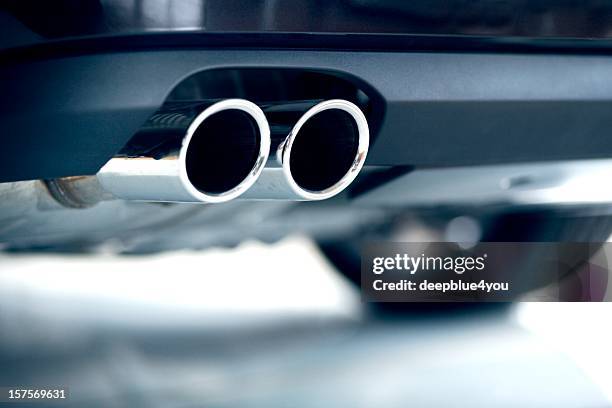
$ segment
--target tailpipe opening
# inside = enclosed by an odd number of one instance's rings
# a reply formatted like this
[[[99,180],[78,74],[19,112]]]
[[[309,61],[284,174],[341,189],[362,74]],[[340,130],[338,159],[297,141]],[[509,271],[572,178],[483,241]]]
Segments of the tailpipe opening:
[[[280,160],[290,183],[296,192],[304,198],[313,200],[329,198],[343,191],[355,178],[363,166],[369,146],[369,132],[366,118],[358,107],[348,101],[340,100],[330,100],[318,104],[307,111],[295,125],[289,136],[279,150]]]
[[[369,146],[369,131],[367,121],[361,110],[354,104],[345,100],[335,99],[321,102],[307,108],[287,134],[285,133],[278,147],[275,158],[270,158],[260,178],[243,197],[257,199],[275,199],[320,200],[335,196],[349,186],[359,173],[365,161]],[[273,123],[272,128],[284,128]],[[270,108],[277,112],[279,107]],[[273,142],[277,138],[273,135]]]
[[[254,104],[248,101],[234,99],[218,103],[203,111],[191,124],[182,145],[179,156],[182,183],[196,201],[221,202],[236,198],[248,189],[258,178],[268,157],[270,146],[269,128],[263,112]]]

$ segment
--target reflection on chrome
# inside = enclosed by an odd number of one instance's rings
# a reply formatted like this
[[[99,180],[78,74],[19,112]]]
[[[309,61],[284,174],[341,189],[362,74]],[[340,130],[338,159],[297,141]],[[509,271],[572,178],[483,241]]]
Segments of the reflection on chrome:
[[[258,178],[268,157],[270,146],[270,135],[268,123],[262,110],[251,102],[241,99],[228,99],[196,108],[196,117],[189,117],[194,107],[189,107],[187,115],[182,107],[173,109],[163,108],[150,119],[122,152],[104,165],[95,178],[72,177],[48,182],[49,189],[60,202],[72,206],[80,201],[85,204],[92,202],[91,196],[103,196],[103,194],[94,194],[97,185],[112,198],[141,201],[198,202],[217,203],[232,200],[246,191]]]

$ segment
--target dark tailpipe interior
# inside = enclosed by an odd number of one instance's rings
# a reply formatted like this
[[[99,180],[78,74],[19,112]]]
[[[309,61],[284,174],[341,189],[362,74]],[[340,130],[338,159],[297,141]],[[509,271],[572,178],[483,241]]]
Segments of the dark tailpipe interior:
[[[353,117],[345,111],[338,109],[329,109],[317,113],[304,123],[295,138],[289,163],[292,175],[295,181],[301,188],[312,191],[320,191],[335,185],[349,171],[354,162],[358,147],[359,137],[358,129]]]
[[[186,159],[186,168],[189,181],[200,191],[212,194],[219,194],[232,189],[241,183],[253,169],[259,155],[261,136],[256,122],[249,114],[237,109],[229,109],[213,114],[201,123],[194,133],[187,150]]]

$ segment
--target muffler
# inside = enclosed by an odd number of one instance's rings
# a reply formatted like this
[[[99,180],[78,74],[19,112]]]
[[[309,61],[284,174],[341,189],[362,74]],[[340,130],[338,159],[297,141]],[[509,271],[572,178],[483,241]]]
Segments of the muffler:
[[[354,104],[345,100],[335,99],[316,103],[297,103],[281,105],[264,106],[264,110],[271,126],[272,152],[259,179],[240,198],[247,199],[321,200],[335,196],[346,188],[355,178],[363,166],[369,147],[369,131],[367,121],[361,110]],[[294,117],[300,118],[292,125],[286,124]]]
[[[229,99],[218,102],[167,103],[153,115],[123,149],[100,169],[96,176],[86,177],[71,177],[48,181],[47,186],[57,200],[71,207],[85,207],[101,200],[115,198],[140,201],[189,202],[219,203],[234,199],[248,190],[260,175],[268,158],[271,143],[269,126],[263,111],[254,103],[241,99]]]

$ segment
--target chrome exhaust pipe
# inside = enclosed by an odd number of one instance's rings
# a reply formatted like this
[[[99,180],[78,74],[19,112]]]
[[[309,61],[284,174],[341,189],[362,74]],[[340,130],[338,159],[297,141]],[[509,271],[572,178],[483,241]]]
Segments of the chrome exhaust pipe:
[[[94,177],[70,177],[46,182],[50,191],[62,203],[72,207],[88,206],[100,200],[116,198],[127,200],[143,201],[220,203],[234,199],[248,190],[259,177],[268,158],[271,143],[269,126],[263,111],[254,103],[241,99],[230,99],[212,103],[168,104],[150,118],[142,128],[119,154],[104,165]]]
[[[369,130],[366,118],[357,106],[346,100],[335,99],[309,105],[293,126],[288,127],[274,119],[275,107],[264,107],[272,128],[272,153],[260,177],[241,198],[245,199],[320,200],[330,198],[338,194],[351,184],[362,168],[369,148]]]

